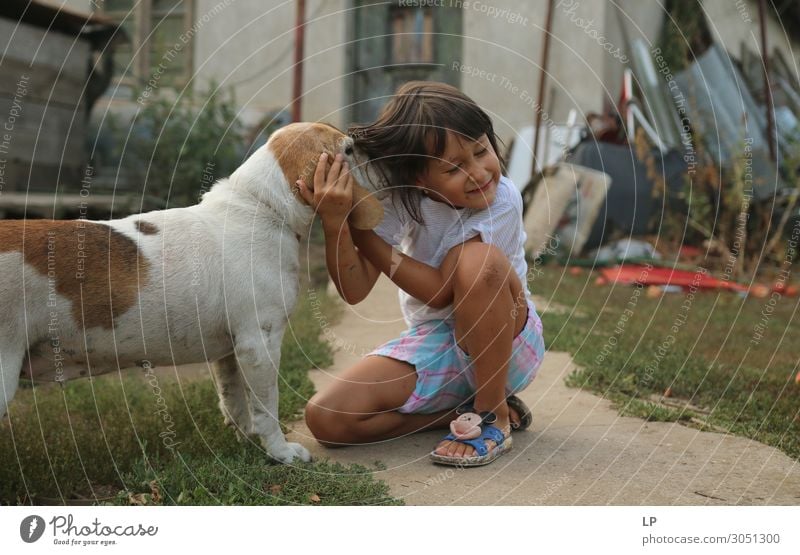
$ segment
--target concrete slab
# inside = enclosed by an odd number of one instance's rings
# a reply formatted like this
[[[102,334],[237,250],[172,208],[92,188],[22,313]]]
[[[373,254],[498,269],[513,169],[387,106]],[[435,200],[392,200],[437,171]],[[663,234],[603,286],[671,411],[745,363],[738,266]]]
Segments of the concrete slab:
[[[315,457],[374,467],[376,461],[384,462],[387,470],[375,471],[375,477],[389,483],[392,494],[411,505],[758,505],[800,505],[800,464],[774,448],[736,436],[703,432],[675,423],[649,423],[636,418],[620,417],[610,402],[585,391],[567,388],[563,381],[575,367],[568,353],[549,352],[534,384],[520,396],[534,411],[534,424],[530,430],[514,434],[514,450],[491,465],[482,468],[456,469],[431,464],[426,456],[443,434],[434,431],[375,444],[331,450],[317,444],[302,421],[292,425],[291,439],[309,447]],[[324,371],[313,370],[311,376],[318,388],[322,388],[341,371],[375,346],[404,330],[394,285],[383,277],[365,302],[344,309],[345,313],[328,338],[339,344],[333,367]]]

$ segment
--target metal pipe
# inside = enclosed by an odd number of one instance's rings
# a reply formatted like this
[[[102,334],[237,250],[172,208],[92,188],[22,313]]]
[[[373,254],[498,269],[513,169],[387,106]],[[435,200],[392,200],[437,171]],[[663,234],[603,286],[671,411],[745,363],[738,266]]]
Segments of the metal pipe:
[[[537,173],[537,161],[538,147],[540,139],[540,131],[542,116],[544,108],[543,104],[544,100],[545,89],[547,68],[552,27],[554,0],[549,0],[546,17],[545,30],[543,40],[543,48],[540,66],[541,70],[539,83],[538,98],[534,131],[533,160],[531,178],[532,182]]]
[[[302,75],[303,70],[304,48],[305,15],[306,7],[305,0],[297,0],[297,5],[295,33],[293,80],[292,103],[292,121],[297,122],[301,121],[302,93],[303,88]]]
[[[761,40],[761,54],[764,73],[764,90],[766,107],[767,129],[767,136],[770,156],[773,162],[777,161],[777,155],[775,141],[774,113],[773,112],[773,100],[770,83],[769,72],[769,58],[767,48],[766,19],[766,0],[759,0],[759,13]]]

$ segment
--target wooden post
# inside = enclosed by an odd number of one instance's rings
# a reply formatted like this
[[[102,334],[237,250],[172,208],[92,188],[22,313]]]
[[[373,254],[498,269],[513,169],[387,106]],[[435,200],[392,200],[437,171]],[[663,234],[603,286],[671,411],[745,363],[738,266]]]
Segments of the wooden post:
[[[769,57],[767,48],[766,21],[767,14],[766,9],[766,0],[759,0],[759,12],[761,43],[761,51],[764,73],[764,89],[766,109],[767,127],[766,131],[770,155],[773,162],[777,161],[777,154],[775,140],[775,136],[773,105],[773,99],[771,91],[769,72]]]
[[[303,88],[302,77],[304,53],[304,36],[305,14],[305,0],[297,0],[296,24],[295,29],[295,45],[294,50],[295,54],[294,61],[292,103],[292,122],[300,122],[302,118],[302,92]]]
[[[549,0],[546,17],[546,21],[543,40],[543,48],[540,66],[540,75],[538,95],[538,100],[534,131],[533,160],[531,178],[531,182],[537,174],[537,161],[538,147],[540,140],[540,130],[543,110],[544,108],[543,104],[544,100],[547,69],[552,26],[553,12],[553,0]],[[542,170],[545,168],[542,163]]]

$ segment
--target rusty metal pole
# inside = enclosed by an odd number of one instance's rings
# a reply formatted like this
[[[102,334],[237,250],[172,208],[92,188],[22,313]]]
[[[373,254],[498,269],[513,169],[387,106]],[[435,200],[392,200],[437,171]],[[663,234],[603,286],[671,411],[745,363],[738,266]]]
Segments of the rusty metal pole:
[[[305,0],[297,0],[297,6],[295,32],[293,84],[292,99],[292,122],[300,122],[302,118],[302,113],[301,109],[303,84],[302,79],[304,52],[304,45],[305,17],[306,5]]]
[[[540,75],[536,116],[534,131],[533,160],[531,177],[531,181],[535,178],[537,171],[536,163],[540,138],[540,130],[544,106],[543,106],[545,91],[551,34],[552,29],[553,9],[554,0],[548,0],[548,4],[543,42],[543,48],[540,66]]]
[[[777,162],[777,155],[775,141],[775,133],[773,105],[773,100],[770,83],[769,72],[769,58],[767,48],[766,19],[766,0],[759,0],[759,14],[761,41],[761,51],[764,74],[764,90],[766,107],[767,129],[767,136],[770,156],[773,162]]]

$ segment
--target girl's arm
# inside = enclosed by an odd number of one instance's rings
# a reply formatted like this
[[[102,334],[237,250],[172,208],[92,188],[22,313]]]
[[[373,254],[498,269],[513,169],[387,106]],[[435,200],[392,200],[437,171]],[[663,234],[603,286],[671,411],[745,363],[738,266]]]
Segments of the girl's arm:
[[[301,197],[320,214],[326,241],[326,264],[330,275],[341,297],[349,304],[356,304],[368,295],[381,272],[385,273],[392,281],[407,293],[434,308],[442,308],[451,304],[453,299],[452,274],[462,245],[455,246],[446,256],[440,268],[435,268],[405,255],[394,249],[374,232],[352,229],[347,222],[347,215],[352,205],[352,180],[346,163],[339,154],[328,171],[327,154],[322,154],[314,174],[314,190],[310,191],[302,180],[296,181]],[[479,235],[471,240],[481,240]]]
[[[446,256],[440,268],[433,267],[402,254],[387,243],[372,230],[358,230],[353,229],[352,233],[354,241],[360,252],[366,256],[373,267],[384,273],[399,287],[412,296],[433,308],[443,308],[452,303],[453,297],[452,275],[463,243],[452,248]],[[464,242],[480,241],[480,235]]]
[[[347,162],[343,161],[341,155],[337,155],[328,171],[328,154],[322,154],[314,174],[314,188],[311,192],[301,179],[296,182],[300,194],[306,202],[316,210],[322,221],[326,245],[326,263],[329,274],[341,297],[349,304],[356,304],[366,297],[374,285],[380,273],[354,246],[347,220],[347,216],[352,206],[353,179],[348,170]]]
[[[323,228],[326,240],[326,263],[330,276],[340,295],[349,305],[357,304],[367,296],[373,287],[380,273],[355,247],[351,233],[351,229],[346,220],[340,223],[323,220]]]

